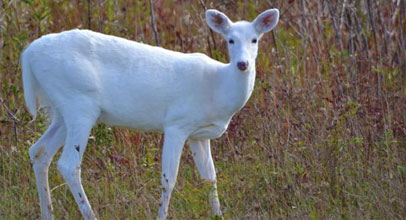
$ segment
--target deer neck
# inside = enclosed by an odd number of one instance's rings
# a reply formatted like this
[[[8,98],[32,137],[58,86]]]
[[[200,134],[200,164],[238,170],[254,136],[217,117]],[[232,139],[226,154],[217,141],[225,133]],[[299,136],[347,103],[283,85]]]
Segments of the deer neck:
[[[242,72],[234,65],[231,64],[231,63],[226,65],[220,70],[222,78],[222,85],[220,98],[219,102],[224,104],[224,110],[232,114],[233,114],[242,108],[246,103],[250,97],[253,91],[255,80],[256,71],[254,63],[247,72]]]

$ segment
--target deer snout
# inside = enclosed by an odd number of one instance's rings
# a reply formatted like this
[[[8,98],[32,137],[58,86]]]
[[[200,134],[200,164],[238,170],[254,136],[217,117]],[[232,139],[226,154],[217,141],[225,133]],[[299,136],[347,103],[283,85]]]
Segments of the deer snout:
[[[237,61],[237,66],[239,70],[244,71],[247,69],[249,64],[248,61],[239,61],[238,63]]]

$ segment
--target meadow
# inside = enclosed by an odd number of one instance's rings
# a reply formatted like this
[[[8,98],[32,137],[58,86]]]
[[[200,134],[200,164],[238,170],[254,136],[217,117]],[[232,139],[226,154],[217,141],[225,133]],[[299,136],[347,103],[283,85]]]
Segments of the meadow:
[[[257,64],[257,78],[254,92],[249,102],[233,119],[227,131],[221,138],[212,141],[212,152],[217,170],[219,198],[226,219],[406,219],[406,0],[268,0],[264,1],[234,0],[152,0],[156,31],[155,37],[151,19],[150,0],[76,0],[72,1],[20,0],[0,0],[0,219],[40,219],[40,211],[34,176],[27,150],[47,128],[48,120],[42,112],[34,122],[25,108],[19,57],[24,48],[35,39],[45,34],[76,28],[88,29],[182,52],[201,52],[223,62],[228,62],[226,44],[220,36],[210,31],[204,20],[205,9],[214,8],[224,12],[233,20],[252,20],[261,12],[269,8],[278,8],[282,14],[278,26],[261,39]],[[143,133],[121,128],[112,128],[102,123],[93,129],[82,165],[82,182],[98,219],[155,219],[160,197],[160,163],[162,140],[162,134]],[[178,179],[169,208],[169,219],[212,219],[207,197],[210,187],[199,178],[189,148],[184,148]],[[49,178],[56,219],[80,219],[80,213],[70,192],[56,168],[56,158],[50,168]]]

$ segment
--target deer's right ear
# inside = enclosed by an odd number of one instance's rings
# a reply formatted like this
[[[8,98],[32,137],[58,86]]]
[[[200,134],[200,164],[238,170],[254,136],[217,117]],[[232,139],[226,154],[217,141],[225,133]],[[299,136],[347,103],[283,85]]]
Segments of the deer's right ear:
[[[223,13],[219,11],[212,9],[210,9],[206,11],[206,21],[210,28],[214,31],[221,34],[226,35],[230,29],[232,23],[230,19]]]

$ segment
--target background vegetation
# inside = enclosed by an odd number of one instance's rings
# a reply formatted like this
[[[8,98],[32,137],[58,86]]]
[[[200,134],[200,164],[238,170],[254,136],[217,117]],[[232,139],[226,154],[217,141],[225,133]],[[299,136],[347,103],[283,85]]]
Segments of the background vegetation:
[[[202,52],[224,62],[228,60],[226,47],[221,37],[210,32],[204,20],[204,8],[215,8],[225,12],[232,20],[251,19],[264,10],[275,7],[281,10],[280,23],[273,32],[262,37],[257,64],[257,77],[255,91],[247,106],[234,117],[227,133],[212,143],[218,175],[219,194],[226,219],[406,219],[406,0],[270,0],[266,1],[202,0],[157,0],[153,3],[159,43],[165,48],[186,52]],[[34,175],[29,163],[28,148],[39,138],[46,128],[47,122],[43,115],[33,123],[24,106],[19,57],[21,52],[30,42],[44,34],[76,28],[85,28],[154,45],[155,41],[150,19],[149,0],[99,0],[50,1],[42,0],[0,0],[0,7],[0,208],[0,219],[39,219],[40,215]],[[157,214],[160,190],[159,186],[161,134],[143,134],[133,131],[99,125],[93,129],[82,170],[83,182],[93,207],[100,219],[153,219]],[[189,151],[185,148],[177,184],[171,203],[169,213],[171,219],[210,219],[210,209],[207,200],[207,186],[199,179]],[[68,189],[53,163],[50,170],[50,185],[57,219],[80,219],[79,211]]]

